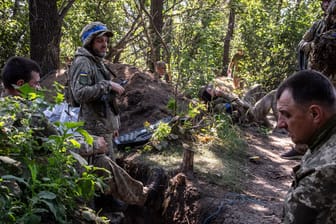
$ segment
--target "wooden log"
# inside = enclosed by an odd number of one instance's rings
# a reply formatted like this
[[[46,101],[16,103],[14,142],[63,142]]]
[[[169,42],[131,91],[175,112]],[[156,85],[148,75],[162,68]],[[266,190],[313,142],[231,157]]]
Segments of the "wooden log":
[[[194,157],[194,150],[192,150],[190,146],[186,144],[183,144],[184,151],[183,155],[183,159],[180,170],[181,170],[181,172],[189,175],[193,175],[193,171]]]

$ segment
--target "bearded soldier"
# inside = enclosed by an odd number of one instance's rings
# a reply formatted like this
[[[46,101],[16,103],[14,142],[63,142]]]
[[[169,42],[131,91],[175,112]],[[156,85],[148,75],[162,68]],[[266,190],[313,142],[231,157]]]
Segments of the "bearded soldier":
[[[119,118],[119,112],[115,102],[116,95],[124,93],[124,88],[111,80],[111,75],[108,71],[103,63],[103,60],[106,54],[109,39],[112,35],[112,33],[102,22],[92,22],[84,27],[80,35],[81,40],[83,45],[77,49],[76,53],[69,72],[71,90],[75,100],[80,104],[79,120],[84,121],[84,127],[90,134],[104,137],[108,144],[109,152],[109,156],[114,160],[113,138],[118,136],[118,130],[120,125]]]

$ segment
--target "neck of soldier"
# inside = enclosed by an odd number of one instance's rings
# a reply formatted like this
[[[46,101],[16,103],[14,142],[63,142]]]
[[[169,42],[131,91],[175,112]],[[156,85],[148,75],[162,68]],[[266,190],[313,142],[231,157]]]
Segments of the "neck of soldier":
[[[21,95],[19,91],[15,89],[5,89],[5,95],[8,96],[20,96]]]

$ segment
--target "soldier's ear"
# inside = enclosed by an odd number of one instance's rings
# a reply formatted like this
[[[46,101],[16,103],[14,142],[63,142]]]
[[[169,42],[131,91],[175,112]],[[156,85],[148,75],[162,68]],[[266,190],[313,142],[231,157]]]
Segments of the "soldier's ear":
[[[17,81],[16,84],[17,86],[21,86],[26,82],[22,79],[21,79]]]
[[[309,107],[309,111],[311,115],[314,122],[315,123],[319,123],[323,117],[323,111],[321,107],[322,106],[316,105],[314,104]]]

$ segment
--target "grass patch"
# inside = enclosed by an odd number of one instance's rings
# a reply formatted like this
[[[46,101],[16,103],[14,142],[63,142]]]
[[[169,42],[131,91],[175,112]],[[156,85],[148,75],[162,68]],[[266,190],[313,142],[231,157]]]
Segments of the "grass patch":
[[[246,162],[247,154],[246,150],[247,146],[240,134],[240,130],[235,126],[231,124],[231,121],[226,118],[218,117],[207,130],[200,131],[195,134],[195,141],[192,147],[195,152],[194,161],[194,171],[197,176],[207,182],[222,186],[224,186],[230,190],[238,191],[242,191],[242,184],[244,176],[244,167]],[[180,167],[183,157],[183,148],[178,144],[174,144],[174,142],[170,142],[169,150],[167,149],[157,152],[144,152],[137,154],[137,158],[143,163],[151,165],[159,165],[168,171],[176,170]]]

